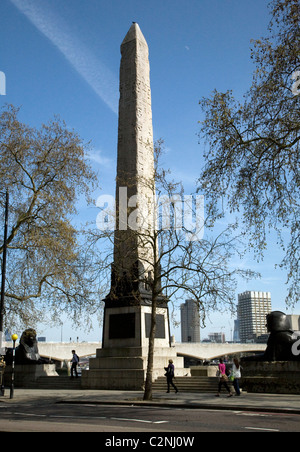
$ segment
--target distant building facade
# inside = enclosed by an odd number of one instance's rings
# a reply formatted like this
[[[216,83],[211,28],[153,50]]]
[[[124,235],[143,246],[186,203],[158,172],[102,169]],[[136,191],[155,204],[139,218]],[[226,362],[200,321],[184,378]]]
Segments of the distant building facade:
[[[238,295],[238,310],[239,330],[240,340],[242,343],[253,342],[257,342],[261,336],[266,335],[268,332],[266,326],[266,315],[272,311],[271,300],[271,292],[247,291]]]
[[[240,320],[236,319],[238,320],[234,320],[234,325],[233,342],[235,343],[239,343],[240,341]]]
[[[289,320],[291,325],[291,329],[294,331],[300,331],[300,316],[298,315],[289,315],[287,316]]]
[[[210,333],[208,336],[208,342],[215,343],[225,343],[226,341],[225,334],[221,332],[219,333]]]
[[[181,342],[200,342],[200,322],[199,309],[195,301],[191,299],[185,301],[185,303],[181,304],[180,308],[181,314]]]
[[[12,340],[11,337],[12,336],[11,332],[7,329],[5,331],[5,341],[10,342]]]

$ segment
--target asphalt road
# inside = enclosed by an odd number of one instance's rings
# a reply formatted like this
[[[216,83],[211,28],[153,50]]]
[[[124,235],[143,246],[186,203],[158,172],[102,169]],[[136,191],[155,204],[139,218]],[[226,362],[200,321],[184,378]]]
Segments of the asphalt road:
[[[197,409],[154,407],[104,405],[56,403],[43,401],[43,402],[24,403],[8,405],[0,405],[0,432],[98,432],[139,433],[143,432],[151,434],[151,438],[161,438],[163,433],[182,439],[183,437],[196,438],[195,432],[300,432],[300,415],[288,414],[211,410]],[[165,444],[155,444],[156,439],[153,439],[153,447],[165,446]],[[181,444],[175,444],[175,448]]]

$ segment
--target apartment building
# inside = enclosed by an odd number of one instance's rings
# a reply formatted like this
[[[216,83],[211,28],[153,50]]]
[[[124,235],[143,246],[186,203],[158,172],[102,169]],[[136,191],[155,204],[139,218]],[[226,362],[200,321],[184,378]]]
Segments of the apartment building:
[[[180,305],[181,315],[181,342],[200,342],[200,323],[199,310],[197,305],[194,300],[188,299],[185,303]]]
[[[267,334],[266,321],[266,316],[272,311],[271,300],[271,292],[247,291],[238,295],[238,316],[239,324],[240,342],[245,343],[255,341],[261,336]]]

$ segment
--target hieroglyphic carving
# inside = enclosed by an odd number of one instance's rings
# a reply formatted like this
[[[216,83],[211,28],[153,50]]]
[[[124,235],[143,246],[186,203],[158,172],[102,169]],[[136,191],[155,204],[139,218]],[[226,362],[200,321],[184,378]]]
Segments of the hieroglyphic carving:
[[[118,159],[116,196],[117,202],[117,217],[115,237],[115,267],[119,267],[119,273],[128,272],[134,263],[139,260],[151,262],[153,258],[153,251],[150,244],[140,244],[141,240],[136,233],[129,230],[118,231],[118,203],[120,187],[127,187],[128,198],[135,195],[137,202],[135,209],[139,208],[138,215],[142,213],[139,206],[147,204],[148,200],[152,202],[155,193],[154,172],[153,135],[151,100],[149,55],[148,46],[138,24],[134,23],[127,34],[121,46],[120,89],[118,143]],[[128,212],[128,216],[134,210],[133,206]],[[144,268],[148,272],[149,264]]]

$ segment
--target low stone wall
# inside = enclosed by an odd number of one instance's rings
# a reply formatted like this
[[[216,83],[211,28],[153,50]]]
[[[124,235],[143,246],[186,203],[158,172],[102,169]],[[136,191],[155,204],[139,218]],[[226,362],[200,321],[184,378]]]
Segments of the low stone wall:
[[[279,362],[242,362],[242,376],[241,385],[244,390],[248,392],[255,393],[291,394],[300,394],[300,362],[294,361],[281,361]]]
[[[14,375],[14,383],[15,387],[24,388],[31,385],[41,376],[58,376],[55,364],[45,364],[41,365],[16,365]],[[6,366],[4,374],[4,382],[5,386],[10,386],[11,382],[11,378],[12,370],[11,366]]]
[[[190,368],[191,376],[194,377],[216,377],[216,375],[218,370],[218,366],[191,366]]]

